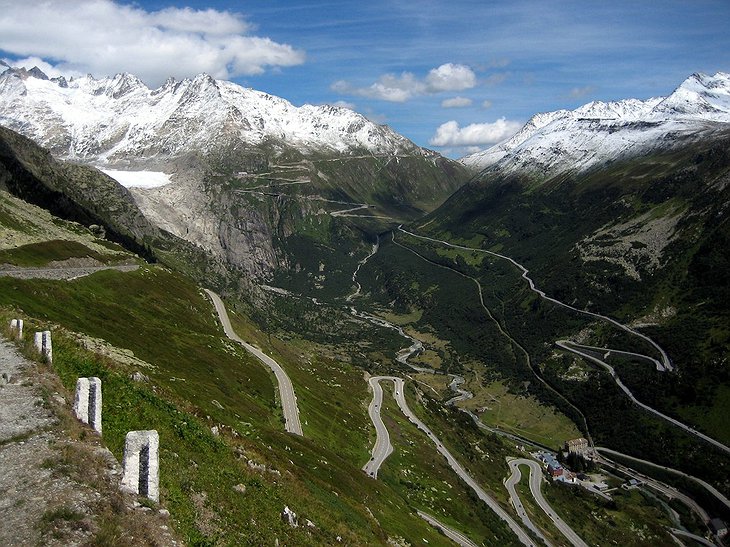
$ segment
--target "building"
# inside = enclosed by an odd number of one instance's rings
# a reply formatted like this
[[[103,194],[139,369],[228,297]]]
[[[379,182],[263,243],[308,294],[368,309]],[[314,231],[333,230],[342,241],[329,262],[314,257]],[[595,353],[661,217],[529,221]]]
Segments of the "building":
[[[633,478],[620,486],[624,489],[629,490],[640,486],[644,483],[640,481],[637,479]]]
[[[722,520],[718,518],[713,518],[710,522],[710,527],[712,531],[717,537],[721,538],[728,534],[728,529],[726,523]]]
[[[549,473],[553,478],[562,476],[564,471],[560,464],[555,465],[551,464],[549,464],[547,468],[548,473]]]
[[[575,439],[569,440],[565,442],[565,448],[569,453],[584,456],[586,455],[590,447],[590,446],[586,438],[579,438]]]

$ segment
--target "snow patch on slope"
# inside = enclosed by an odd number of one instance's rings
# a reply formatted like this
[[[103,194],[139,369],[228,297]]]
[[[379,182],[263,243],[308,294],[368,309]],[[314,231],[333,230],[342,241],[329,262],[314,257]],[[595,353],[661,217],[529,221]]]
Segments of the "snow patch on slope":
[[[172,182],[170,175],[163,172],[147,171],[123,171],[99,168],[100,170],[127,188],[154,188],[164,186]]]

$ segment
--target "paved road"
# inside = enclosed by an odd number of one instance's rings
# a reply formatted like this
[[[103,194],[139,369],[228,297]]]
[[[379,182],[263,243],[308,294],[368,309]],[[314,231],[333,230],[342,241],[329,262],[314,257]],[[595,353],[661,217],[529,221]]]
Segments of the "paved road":
[[[730,509],[730,500],[713,486],[701,479],[669,467],[656,464],[652,462],[624,454],[607,448],[599,447],[595,447],[595,450],[599,452],[617,456],[633,461],[639,462],[648,466],[666,471],[670,473],[678,475],[693,481],[697,483],[707,490],[712,495],[729,509]]]
[[[514,477],[515,473],[519,476],[515,482],[519,482],[520,471],[519,470],[519,465],[525,465],[529,466],[530,472],[529,484],[531,493],[538,505],[548,516],[556,527],[568,540],[573,545],[577,547],[587,547],[587,544],[576,534],[574,530],[557,515],[542,494],[541,487],[543,476],[541,466],[533,460],[522,458],[510,460],[509,464]]]
[[[444,535],[462,547],[476,547],[478,546],[462,533],[442,523],[432,516],[419,510],[417,514],[423,519],[434,527],[441,531]]]
[[[371,452],[371,459],[362,468],[365,473],[374,478],[377,478],[377,474],[380,467],[387,457],[394,451],[390,440],[388,431],[380,415],[383,399],[383,391],[379,382],[382,380],[392,380],[393,377],[378,376],[369,378],[369,384],[373,391],[373,398],[369,406],[368,411],[370,418],[374,425],[376,430],[376,441]]]
[[[637,400],[631,391],[623,383],[616,373],[613,367],[601,359],[581,349],[581,346],[570,341],[566,340],[560,340],[555,342],[558,347],[576,354],[583,358],[593,362],[606,369],[620,389],[629,397],[634,404],[682,429],[688,433],[705,441],[730,454],[730,447],[720,442],[649,406]]]
[[[223,302],[217,294],[207,289],[204,289],[213,302],[226,334],[230,339],[242,345],[245,349],[256,357],[273,371],[277,379],[285,424],[286,431],[303,436],[294,388],[289,377],[280,365],[273,359],[265,354],[259,349],[249,344],[240,338],[233,329]]]
[[[535,547],[535,544],[529,536],[509,514],[475,481],[445,447],[438,438],[409,408],[404,395],[404,382],[402,378],[393,377],[396,386],[395,393],[396,402],[405,416],[419,429],[425,433],[436,446],[437,450],[445,459],[454,472],[474,491],[476,495],[510,527],[524,545]]]
[[[646,486],[660,493],[670,499],[677,499],[683,503],[694,512],[706,525],[710,519],[709,515],[696,501],[675,488],[637,471],[612,460],[596,452],[598,463],[605,467],[611,468],[620,472],[629,477],[635,478],[645,483]]]
[[[591,446],[594,446],[587,423],[587,421],[581,410],[543,378],[534,368],[532,362],[529,352],[515,339],[510,334],[494,316],[486,305],[483,290],[479,280],[460,271],[452,267],[435,262],[407,246],[399,243],[395,240],[395,233],[392,231],[392,240],[394,244],[412,253],[424,261],[437,267],[451,271],[457,275],[470,280],[474,283],[477,289],[480,304],[489,318],[495,325],[498,330],[524,357],[527,366],[533,373],[536,379],[542,383],[546,388],[560,398],[578,414],[582,418],[583,424],[583,428]]]
[[[552,543],[548,540],[536,525],[531,520],[528,515],[516,490],[516,485],[521,481],[521,472],[519,468],[519,464],[528,462],[530,460],[520,459],[515,460],[509,460],[508,463],[511,470],[511,475],[503,482],[506,488],[510,497],[511,502],[515,510],[525,526],[544,542],[548,547],[552,547]],[[530,486],[532,486],[532,479],[533,477],[532,468],[530,468]]]
[[[716,547],[716,544],[709,541],[705,538],[691,533],[684,530],[673,528],[669,528],[671,533],[676,536],[681,536],[692,540],[703,545],[711,547]]]
[[[661,372],[665,370],[663,364],[658,360],[652,357],[632,352],[599,347],[572,342],[570,343],[576,347],[602,354],[604,359],[608,359],[611,355],[621,355],[640,360],[644,360],[647,361],[655,366],[656,370]]]
[[[402,232],[417,238],[464,250],[484,253],[508,261],[522,272],[522,276],[528,283],[530,289],[544,299],[562,307],[569,309],[581,314],[591,316],[610,323],[626,332],[641,338],[653,346],[661,356],[661,364],[664,370],[673,370],[672,362],[666,352],[655,342],[649,337],[609,317],[596,313],[585,310],[579,309],[548,296],[541,290],[537,288],[534,282],[529,276],[529,270],[513,259],[505,255],[484,249],[468,247],[429,237],[416,234],[408,231],[399,226],[398,229]]]

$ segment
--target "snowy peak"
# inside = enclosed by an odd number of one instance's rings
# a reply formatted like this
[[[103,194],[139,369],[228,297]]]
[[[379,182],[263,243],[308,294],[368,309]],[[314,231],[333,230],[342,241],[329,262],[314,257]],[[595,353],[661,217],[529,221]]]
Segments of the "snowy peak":
[[[411,142],[384,126],[377,125],[349,109],[307,105],[296,107],[284,99],[213,78],[206,74],[180,81],[170,78],[158,89],[150,89],[134,75],[123,73],[110,78],[96,79],[89,75],[67,81],[61,78],[51,80],[39,70],[8,68],[0,76],[0,123],[27,135],[62,157],[105,163],[112,163],[127,157],[163,159],[192,152],[208,152],[215,147],[233,143],[256,146],[267,141],[295,147],[303,152],[351,153],[364,151],[375,154],[425,153]]]
[[[730,74],[724,73],[718,73],[713,76],[696,73],[683,82],[672,94],[665,99],[654,109],[654,113],[658,115],[665,113],[674,113],[706,119],[723,119],[730,122]]]
[[[640,153],[651,148],[670,147],[678,142],[694,138],[702,138],[714,127],[730,124],[730,74],[718,73],[713,76],[694,74],[685,80],[671,95],[644,100],[634,99],[608,102],[594,101],[571,111],[565,110],[537,114],[513,137],[484,151],[464,157],[459,161],[472,170],[499,169],[508,172],[522,172],[541,175],[553,175],[569,170],[581,171],[601,162]]]

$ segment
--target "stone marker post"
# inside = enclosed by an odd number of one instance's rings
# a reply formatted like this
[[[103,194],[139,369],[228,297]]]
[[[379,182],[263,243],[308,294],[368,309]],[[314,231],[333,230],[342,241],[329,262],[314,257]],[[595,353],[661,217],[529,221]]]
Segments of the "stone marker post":
[[[12,319],[10,325],[11,330],[17,331],[16,335],[18,339],[22,339],[23,329],[24,323],[22,319]]]
[[[43,332],[35,332],[34,335],[34,346],[38,353],[42,355],[43,353]]]
[[[74,412],[77,418],[84,423],[88,424],[96,431],[100,434],[102,433],[102,423],[101,419],[102,409],[102,399],[101,380],[95,376],[88,378],[80,378],[77,380],[74,406]]]
[[[42,353],[45,357],[48,363],[51,364],[52,362],[52,348],[51,331],[44,331],[42,335]]]
[[[148,430],[146,431],[131,431],[126,434],[123,462],[122,488],[127,491],[144,496],[156,502],[159,502],[159,436],[157,430]]]
[[[35,348],[46,360],[49,364],[52,363],[52,350],[51,331],[44,331],[42,332],[34,332],[34,344]]]

